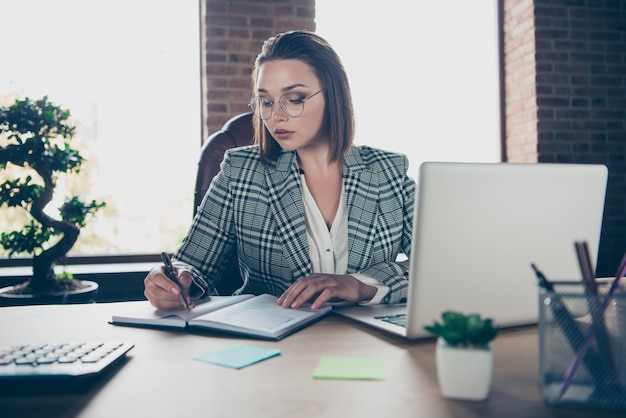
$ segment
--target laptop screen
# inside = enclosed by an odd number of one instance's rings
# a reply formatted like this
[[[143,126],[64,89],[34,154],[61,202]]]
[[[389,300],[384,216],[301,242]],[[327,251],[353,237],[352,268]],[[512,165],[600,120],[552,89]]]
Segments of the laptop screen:
[[[574,246],[575,241],[587,241],[595,261],[600,237],[608,172],[604,165],[485,163],[449,163],[433,162],[421,164],[412,244],[409,317],[423,318],[407,331],[409,336],[422,331],[423,324],[439,318],[441,312],[449,309],[469,313],[473,312],[492,317],[501,326],[536,323],[538,319],[538,289],[536,276],[530,266],[533,262],[552,280],[580,280],[581,276]]]

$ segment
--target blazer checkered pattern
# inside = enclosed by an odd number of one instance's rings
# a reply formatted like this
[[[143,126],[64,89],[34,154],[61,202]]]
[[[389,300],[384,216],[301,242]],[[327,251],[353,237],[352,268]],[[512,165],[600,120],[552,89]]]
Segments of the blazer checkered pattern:
[[[312,274],[304,214],[300,173],[295,152],[283,152],[276,161],[265,165],[260,160],[257,146],[253,145],[227,150],[220,170],[214,179],[198,210],[188,233],[174,255],[175,261],[191,270],[194,282],[205,293],[211,291],[220,278],[227,257],[236,245],[244,285],[239,291],[256,294],[267,293],[279,296],[295,281]],[[377,280],[391,289],[384,302],[397,303],[406,301],[408,282],[408,262],[395,262],[399,253],[410,255],[416,182],[407,175],[408,161],[405,155],[380,150],[364,146],[354,146],[345,154],[343,177],[348,216],[348,273],[362,273]]]

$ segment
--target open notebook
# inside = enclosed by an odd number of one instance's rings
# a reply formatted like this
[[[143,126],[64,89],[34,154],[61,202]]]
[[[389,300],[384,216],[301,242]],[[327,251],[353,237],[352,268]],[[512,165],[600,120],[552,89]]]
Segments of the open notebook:
[[[113,316],[110,322],[115,325],[119,325],[164,328],[183,330],[200,330],[226,333],[254,338],[273,340],[279,340],[315,322],[333,310],[329,305],[316,310],[310,309],[310,304],[306,304],[297,309],[284,308],[278,304],[275,296],[267,294],[257,295],[245,294],[230,296],[213,296],[208,299],[197,302],[197,307],[190,311],[185,309],[157,310],[147,301],[137,302],[132,308]]]
[[[538,288],[536,276],[530,266],[533,262],[552,280],[577,280],[581,278],[574,245],[574,241],[587,241],[593,259],[597,258],[608,173],[604,165],[427,162],[420,166],[412,247],[410,259],[410,275],[407,305],[356,306],[334,309],[336,313],[409,338],[429,337],[422,327],[439,319],[443,311],[452,310],[492,317],[500,327],[538,323]],[[406,314],[406,326],[398,326],[392,317]]]

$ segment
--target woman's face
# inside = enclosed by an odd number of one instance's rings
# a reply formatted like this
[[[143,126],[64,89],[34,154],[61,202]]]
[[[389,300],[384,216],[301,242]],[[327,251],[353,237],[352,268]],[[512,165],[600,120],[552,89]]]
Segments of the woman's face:
[[[309,66],[301,60],[275,60],[264,63],[259,69],[257,80],[257,90],[254,94],[264,99],[265,107],[274,105],[271,116],[264,120],[265,126],[282,149],[291,151],[320,146],[328,146],[328,136],[324,131],[323,120],[325,103],[324,92],[320,92],[321,84]],[[305,98],[303,113],[297,117],[289,116],[279,105],[280,98],[293,92],[297,97],[289,103],[285,101],[288,109],[298,108],[300,101]]]

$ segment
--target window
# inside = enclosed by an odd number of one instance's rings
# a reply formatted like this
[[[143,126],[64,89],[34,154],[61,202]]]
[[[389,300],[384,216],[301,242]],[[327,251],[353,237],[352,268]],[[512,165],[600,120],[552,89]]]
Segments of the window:
[[[176,248],[188,227],[192,216],[193,188],[200,141],[199,20],[198,2],[191,1],[109,0],[105,1],[57,0],[3,0],[1,7],[4,18],[0,30],[3,48],[3,59],[0,68],[0,99],[4,105],[25,97],[37,99],[47,95],[52,102],[70,110],[78,127],[73,143],[87,160],[80,175],[67,182],[61,182],[55,190],[57,197],[49,206],[58,207],[64,190],[78,190],[82,198],[104,200],[108,205],[90,218],[70,256],[155,253]],[[5,207],[0,210],[0,222],[11,221]]]
[[[423,161],[450,161],[493,162],[500,161],[500,144],[496,0],[413,1],[389,0],[374,3],[357,0],[316,0],[316,31],[333,45],[341,57],[348,72],[355,104],[356,142],[408,154],[410,161],[410,174],[416,179],[419,165]]]
[[[112,0],[96,2],[76,0],[3,0],[1,10],[8,18],[0,26],[4,60],[0,69],[0,100],[4,105],[16,98],[49,96],[51,101],[70,109],[78,126],[76,142],[87,161],[76,184],[62,183],[56,191],[60,196],[64,188],[81,191],[81,196],[106,201],[107,206],[90,219],[70,255],[152,254],[176,248],[189,225],[192,213],[194,180],[200,142],[199,12],[197,1]],[[500,161],[496,0],[451,0],[446,2],[390,0],[374,3],[351,0],[316,0],[317,32],[332,42],[346,65],[354,96],[357,127],[355,142],[407,153],[411,162],[410,174],[416,178],[420,162],[428,160],[471,161]],[[4,209],[0,208],[0,222],[11,221]]]

